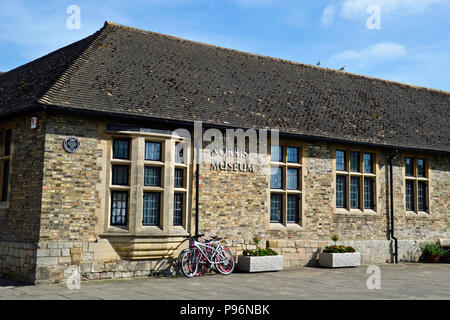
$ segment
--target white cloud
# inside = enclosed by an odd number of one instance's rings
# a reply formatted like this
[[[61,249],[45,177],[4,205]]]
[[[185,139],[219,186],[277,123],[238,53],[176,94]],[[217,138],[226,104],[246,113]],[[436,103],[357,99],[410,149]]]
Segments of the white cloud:
[[[329,5],[327,6],[326,6],[322,13],[321,20],[322,25],[327,26],[331,26],[334,22],[336,11],[336,7],[333,5]]]
[[[409,15],[422,14],[432,5],[450,2],[450,0],[345,0],[342,5],[340,12],[340,16],[352,20],[367,16],[366,10],[369,6],[374,5],[380,7],[382,14],[400,14]]]
[[[368,65],[383,62],[390,60],[397,59],[403,57],[407,54],[407,49],[405,46],[395,43],[378,43],[376,44],[358,51],[354,50],[349,50],[338,53],[334,55],[328,59],[327,64],[339,66],[340,65],[345,65],[350,66],[350,72],[352,68],[362,68]]]

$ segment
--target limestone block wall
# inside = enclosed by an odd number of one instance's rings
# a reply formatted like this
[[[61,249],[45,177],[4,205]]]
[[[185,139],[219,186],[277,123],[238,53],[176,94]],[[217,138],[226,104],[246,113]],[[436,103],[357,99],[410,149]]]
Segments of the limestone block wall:
[[[204,233],[208,235],[218,235],[221,237],[233,239],[250,238],[254,235],[265,235],[267,227],[269,210],[269,204],[267,200],[268,189],[267,166],[262,167],[256,164],[254,172],[243,172],[231,170],[213,170],[210,163],[203,163],[200,170],[200,192],[199,209],[200,213],[199,224],[200,233]],[[195,205],[192,212],[195,213]],[[195,184],[194,189],[193,195],[195,195]]]
[[[47,117],[43,171],[42,201],[38,248],[35,255],[36,263],[36,283],[62,282],[71,275],[69,271],[74,267],[79,269],[83,279],[99,279],[141,276],[172,272],[174,258],[184,246],[170,244],[165,245],[174,249],[161,250],[163,256],[157,259],[134,260],[120,251],[130,246],[140,246],[145,239],[140,238],[141,243],[124,233],[122,238],[101,236],[105,227],[100,222],[106,213],[105,204],[107,178],[105,165],[107,154],[105,141],[110,138],[105,133],[106,128],[105,121],[95,118],[55,113],[48,113]],[[82,144],[76,153],[68,153],[63,149],[62,142],[67,136],[77,136]],[[155,239],[155,246],[164,247]],[[134,213],[130,207],[130,216]],[[171,240],[178,241],[173,236]]]
[[[48,114],[46,124],[45,146],[43,176],[42,199],[40,230],[40,240],[77,240],[92,241],[96,239],[97,214],[96,210],[101,204],[97,185],[101,183],[100,176],[101,169],[98,158],[102,157],[102,150],[97,148],[100,141],[99,131],[99,122],[81,117],[53,114]],[[64,150],[62,143],[67,136],[76,136],[80,139],[81,147],[76,153],[69,153]]]
[[[292,268],[311,266],[318,266],[319,253],[327,246],[334,245],[334,241],[280,239],[278,240],[272,240],[262,241],[259,246],[261,248],[271,248],[279,254],[283,256],[283,268],[287,269]],[[394,244],[393,240],[352,240],[350,241],[339,241],[337,245],[353,246],[357,252],[361,253],[362,264],[372,264],[393,263],[393,257],[392,255]],[[418,262],[421,253],[420,244],[426,241],[416,240],[401,240],[398,242],[399,254],[399,262]],[[227,240],[226,244],[237,258],[243,254],[243,250],[248,249],[254,250],[258,247],[250,240],[244,239],[238,240]]]
[[[82,280],[116,279],[121,278],[142,277],[158,275],[171,275],[176,273],[176,258],[181,249],[163,259],[143,260],[128,260],[120,258],[107,240],[100,240],[95,242],[81,241],[52,241],[40,242],[36,251],[37,259],[36,279],[35,283],[58,283],[66,281],[73,273],[71,271],[75,267],[79,272]]]
[[[370,150],[376,154],[377,175],[376,186],[376,210],[364,212],[350,211],[344,212],[336,209],[335,204],[335,171],[333,162],[335,149],[335,145],[323,143],[304,144],[304,177],[303,196],[305,196],[303,218],[299,227],[282,226],[269,224],[269,195],[260,192],[261,187],[268,188],[268,184],[263,182],[263,175],[249,175],[248,173],[222,172],[211,171],[206,164],[201,170],[200,208],[201,216],[200,231],[226,237],[230,240],[228,244],[236,255],[240,255],[244,249],[255,249],[252,238],[257,235],[267,240],[267,244],[285,257],[286,267],[315,265],[319,252],[327,245],[334,244],[330,241],[331,235],[338,234],[341,244],[353,245],[362,255],[363,263],[382,263],[392,261],[393,243],[389,239],[390,215],[388,182],[389,176],[388,158],[392,154],[378,150]],[[404,154],[399,154],[394,163],[394,208],[396,236],[399,240],[399,261],[418,261],[419,243],[426,241],[433,242],[440,238],[450,238],[450,226],[449,222],[450,206],[449,191],[450,175],[449,156],[417,155],[427,157],[430,169],[429,185],[430,191],[430,210],[429,214],[405,212]],[[261,219],[249,223],[255,214]],[[232,222],[235,227],[234,233],[228,230]],[[235,212],[235,217],[229,217],[230,212]],[[240,210],[241,206],[246,209]]]
[[[0,276],[20,281],[55,282],[66,280],[68,267],[79,268],[83,279],[97,279],[141,276],[174,272],[174,259],[183,247],[167,250],[157,259],[130,260],[122,256],[112,240],[101,236],[103,227],[98,217],[106,217],[105,200],[106,194],[105,153],[104,120],[82,116],[48,113],[39,115],[38,129],[29,129],[30,117],[16,118],[13,127],[13,146],[17,146],[13,151],[9,208],[0,208]],[[376,187],[377,207],[374,212],[343,212],[335,209],[335,181],[334,154],[336,146],[328,143],[303,143],[303,206],[302,219],[296,226],[270,224],[269,165],[262,162],[250,172],[212,169],[210,163],[202,163],[200,173],[200,232],[226,238],[227,244],[238,257],[244,249],[254,249],[253,236],[263,236],[262,245],[271,247],[284,256],[285,268],[317,264],[318,252],[331,243],[330,236],[337,233],[341,244],[351,245],[361,252],[364,263],[383,263],[391,260],[392,244],[388,236],[389,219],[388,190],[388,153],[376,149],[377,174]],[[405,196],[403,156],[401,153],[394,162],[394,200],[396,235],[399,240],[399,261],[417,261],[419,242],[450,238],[449,208],[450,168],[450,156],[427,155],[430,169],[430,214],[413,214],[405,210]],[[62,141],[71,134],[79,137],[83,148],[71,155],[63,150]],[[192,204],[187,231],[194,233],[195,206]],[[190,201],[195,204],[195,181],[191,178]],[[123,244],[141,246],[137,241]],[[148,239],[136,239],[144,242]]]
[[[36,244],[39,238],[40,214],[42,187],[42,173],[44,149],[45,119],[45,113],[37,113],[32,115],[18,117],[7,122],[0,122],[0,126],[6,126],[12,129],[12,155],[10,163],[10,182],[9,201],[0,205],[0,277],[23,282],[33,282],[36,260]],[[37,129],[31,129],[30,125],[32,116],[38,116]]]

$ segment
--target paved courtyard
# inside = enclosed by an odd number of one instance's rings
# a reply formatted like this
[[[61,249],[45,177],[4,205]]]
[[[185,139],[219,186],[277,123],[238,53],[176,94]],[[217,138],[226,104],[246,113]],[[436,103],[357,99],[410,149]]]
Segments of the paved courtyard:
[[[284,300],[303,299],[450,299],[450,264],[423,264],[403,263],[396,265],[379,265],[381,272],[381,289],[367,289],[367,280],[373,273],[367,274],[367,267],[338,269],[306,268],[270,273],[246,274],[237,272],[227,276],[213,274],[191,279],[180,277],[160,277],[140,279],[94,281],[82,282],[80,290],[70,290],[64,284],[52,285],[22,286],[0,279],[0,299],[130,299],[134,300],[143,299],[177,300],[182,299],[219,299],[223,300],[244,299],[280,299]]]

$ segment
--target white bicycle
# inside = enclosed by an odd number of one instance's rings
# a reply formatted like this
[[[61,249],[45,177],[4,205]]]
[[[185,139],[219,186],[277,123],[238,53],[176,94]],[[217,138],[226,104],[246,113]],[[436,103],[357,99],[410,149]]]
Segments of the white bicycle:
[[[213,269],[224,275],[232,273],[235,267],[235,258],[229,249],[221,244],[222,239],[212,235],[211,240],[201,242],[190,236],[188,238],[190,242],[189,248],[185,249],[180,253],[178,261],[180,270],[187,277],[201,276],[209,270]],[[205,235],[199,235],[199,237],[203,237]]]

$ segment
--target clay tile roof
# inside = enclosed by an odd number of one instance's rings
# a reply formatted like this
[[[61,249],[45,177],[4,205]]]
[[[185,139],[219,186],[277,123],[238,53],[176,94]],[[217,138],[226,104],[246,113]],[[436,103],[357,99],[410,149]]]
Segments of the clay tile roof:
[[[119,115],[135,116],[151,119],[156,118],[191,122],[197,119],[209,124],[248,128],[271,128],[295,135],[407,148],[450,152],[450,92],[424,88],[258,55],[223,48],[106,22],[103,28],[93,35],[2,75],[0,79],[0,116],[36,105],[50,105],[58,108]]]

